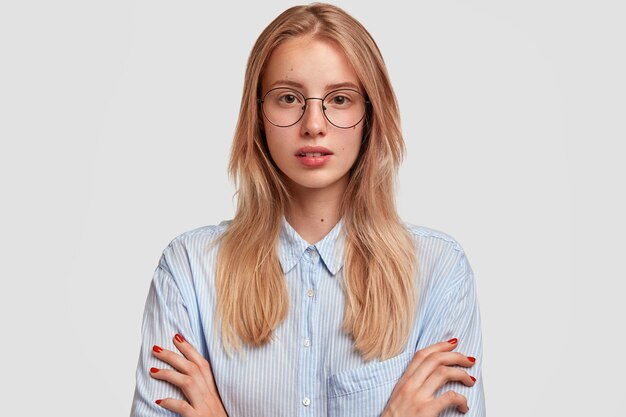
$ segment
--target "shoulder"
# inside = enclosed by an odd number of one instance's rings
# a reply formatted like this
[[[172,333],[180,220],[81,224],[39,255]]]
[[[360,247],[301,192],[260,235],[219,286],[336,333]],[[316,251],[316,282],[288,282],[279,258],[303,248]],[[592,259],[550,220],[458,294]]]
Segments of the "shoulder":
[[[448,233],[433,228],[404,222],[405,226],[409,231],[415,240],[416,244],[418,261],[421,276],[431,285],[438,287],[449,288],[458,284],[466,278],[469,271],[469,265],[466,254],[462,245],[455,237]]]
[[[416,241],[422,244],[432,245],[430,246],[436,245],[444,249],[461,253],[463,252],[463,248],[457,239],[451,235],[442,231],[428,227],[405,222],[405,226],[409,231]]]
[[[227,228],[232,220],[224,220],[218,224],[208,225],[194,228],[183,232],[172,238],[163,251],[159,265],[174,275],[181,274],[192,274],[194,268],[206,263],[206,261],[212,258],[211,253],[216,254],[218,239]]]
[[[198,243],[212,241],[219,236],[225,231],[232,220],[225,220],[215,225],[207,225],[191,229],[183,232],[175,236],[168,245],[168,247],[172,246],[189,245],[197,245]]]

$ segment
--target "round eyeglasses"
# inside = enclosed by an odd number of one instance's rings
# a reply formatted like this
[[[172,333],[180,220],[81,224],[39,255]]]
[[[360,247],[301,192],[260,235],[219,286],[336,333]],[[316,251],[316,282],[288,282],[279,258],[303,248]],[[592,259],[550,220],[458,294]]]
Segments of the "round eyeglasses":
[[[322,98],[311,97],[307,98],[299,91],[284,87],[277,87],[268,91],[261,99],[256,99],[261,105],[263,114],[269,122],[278,127],[288,127],[298,123],[305,113],[308,100],[321,100],[324,115],[331,124],[339,128],[352,128],[362,121],[366,113],[366,107],[369,103],[359,91],[352,89],[340,89],[329,92]]]

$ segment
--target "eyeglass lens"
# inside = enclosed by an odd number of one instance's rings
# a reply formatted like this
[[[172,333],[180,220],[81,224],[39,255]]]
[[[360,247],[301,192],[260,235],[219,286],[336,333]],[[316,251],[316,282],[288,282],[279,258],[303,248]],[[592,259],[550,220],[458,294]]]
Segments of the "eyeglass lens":
[[[306,109],[307,101],[301,93],[295,90],[287,88],[277,88],[269,91],[265,96],[263,102],[263,110],[265,115],[272,124],[285,127],[290,126],[298,122]],[[323,102],[323,110],[328,120],[335,126],[346,128],[356,125],[363,117],[365,113],[365,99],[360,93],[355,90],[349,89],[341,89],[330,92],[326,95]]]

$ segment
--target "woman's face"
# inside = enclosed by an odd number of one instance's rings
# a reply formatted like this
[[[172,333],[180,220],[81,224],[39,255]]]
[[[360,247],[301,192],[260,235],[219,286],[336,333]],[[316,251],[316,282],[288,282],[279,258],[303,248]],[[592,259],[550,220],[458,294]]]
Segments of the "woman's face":
[[[353,127],[345,129],[334,126],[324,116],[321,100],[306,100],[307,108],[301,119],[290,127],[278,127],[271,123],[262,115],[265,133],[270,154],[279,169],[288,179],[288,186],[296,191],[331,188],[344,190],[348,182],[348,172],[356,161],[362,141],[364,120]],[[300,92],[307,98],[312,97],[323,98],[328,92],[338,89],[333,85],[349,83],[354,85],[340,88],[352,88],[364,94],[357,76],[342,50],[330,42],[309,37],[298,37],[285,42],[276,48],[270,56],[262,80],[262,95],[276,87],[287,87]],[[329,156],[301,156],[301,149],[306,146],[322,147],[332,154]],[[294,96],[287,95],[279,98],[281,106],[294,102]],[[346,99],[339,97],[334,99],[334,106],[342,106]]]

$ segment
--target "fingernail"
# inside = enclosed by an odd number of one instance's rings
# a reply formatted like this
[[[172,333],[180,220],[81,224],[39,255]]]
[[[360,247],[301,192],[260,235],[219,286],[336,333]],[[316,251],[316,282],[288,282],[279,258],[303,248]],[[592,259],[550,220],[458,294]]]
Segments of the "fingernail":
[[[181,343],[185,341],[184,340],[183,337],[179,334],[178,333],[175,335],[175,339],[179,342]]]
[[[155,401],[157,403],[155,404],[160,404],[162,400],[160,399],[159,399]]]
[[[468,358],[467,356],[468,360],[470,360],[471,362],[475,362],[477,360],[473,357],[469,356]]]
[[[470,377],[475,383],[476,379],[474,376],[470,376]]]
[[[161,351],[164,350],[160,347],[156,345],[153,346],[153,351],[157,353],[163,352]]]
[[[457,338],[454,338],[447,341],[452,344],[456,344],[458,340]]]
[[[152,367],[150,370],[151,373],[155,373],[158,372],[158,368]]]

